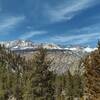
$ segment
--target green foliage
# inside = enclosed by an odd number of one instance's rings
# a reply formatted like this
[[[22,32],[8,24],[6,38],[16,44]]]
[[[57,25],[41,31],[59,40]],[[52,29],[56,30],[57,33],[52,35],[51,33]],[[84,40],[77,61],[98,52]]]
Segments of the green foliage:
[[[33,94],[35,99],[38,100],[39,97],[39,100],[53,100],[54,98],[54,85],[53,87],[54,76],[53,72],[49,71],[50,65],[51,63],[52,62],[46,59],[47,54],[45,53],[47,53],[46,50],[45,50],[41,48],[35,58],[34,65],[34,70],[35,68],[32,79],[32,84]]]
[[[72,75],[69,70],[66,74],[59,75],[59,76],[54,74],[53,72],[49,71],[52,61],[48,59],[47,58],[47,51],[44,49],[40,48],[38,51],[38,52],[34,58],[35,59],[29,60],[27,60],[19,55],[7,49],[6,50],[4,46],[2,47],[0,44],[0,100],[6,100],[11,96],[15,97],[16,99],[17,100],[66,100],[67,97],[71,97],[68,99],[71,100],[75,97],[81,97],[83,94],[83,76],[79,76],[81,75],[77,72],[73,75]]]
[[[70,100],[73,100],[75,97],[80,98],[83,96],[84,92],[84,76],[82,75],[80,75],[80,73],[76,71],[74,75],[73,76],[69,70],[66,72],[67,73],[59,76],[56,76],[56,82],[55,80],[56,88],[55,86],[56,94],[56,100],[68,100],[66,99]]]
[[[86,91],[90,97],[94,98],[94,100],[95,100],[95,96],[96,98],[100,97],[100,40],[98,43],[98,50],[97,50],[93,52],[89,55],[87,56],[84,62],[84,64],[86,71],[85,75],[86,77]]]

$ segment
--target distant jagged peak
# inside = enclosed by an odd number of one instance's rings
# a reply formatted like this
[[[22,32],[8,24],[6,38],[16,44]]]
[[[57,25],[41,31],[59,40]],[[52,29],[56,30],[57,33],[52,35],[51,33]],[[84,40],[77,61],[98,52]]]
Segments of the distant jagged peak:
[[[6,41],[0,42],[0,44],[4,45],[2,44],[4,44],[6,48],[10,48],[12,50],[22,50],[33,49],[37,49],[42,46],[43,48],[53,50],[59,50],[57,49],[62,50],[68,50],[78,52],[78,51],[87,52],[91,52],[97,49],[98,48],[92,48],[88,46],[74,45],[70,45],[65,47],[65,46],[58,45],[54,43],[35,43],[29,40],[16,40],[12,41]]]
[[[59,46],[53,43],[35,43],[29,40],[15,40],[13,41],[6,41],[0,42],[0,44],[4,44],[6,46],[4,47],[10,48],[14,50],[17,49],[22,49],[20,50],[24,49],[25,51],[25,47],[27,49],[31,49],[29,48],[33,49],[31,48],[35,49],[39,48],[41,46],[46,49],[61,49]]]
[[[97,48],[92,48],[89,46],[84,46],[77,45],[73,46],[70,46],[64,49],[66,49],[67,50],[76,51],[89,52],[87,53],[97,50]]]

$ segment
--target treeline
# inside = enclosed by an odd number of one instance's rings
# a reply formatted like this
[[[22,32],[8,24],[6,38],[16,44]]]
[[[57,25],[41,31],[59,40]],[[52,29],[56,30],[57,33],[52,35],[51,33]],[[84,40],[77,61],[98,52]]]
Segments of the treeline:
[[[0,46],[0,100],[12,100],[12,98],[16,100],[73,100],[76,98],[81,98],[78,100],[81,100],[84,96],[86,92],[88,95],[93,94],[93,96],[100,93],[99,87],[100,81],[98,80],[100,76],[100,48],[100,44],[96,53],[92,53],[91,59],[90,60],[90,56],[87,56],[85,60],[81,63],[80,62],[79,69],[81,66],[83,62],[86,70],[85,76],[84,74],[79,74],[81,73],[80,70],[77,70],[73,76],[69,70],[67,70],[65,74],[59,75],[55,74],[55,73],[50,71],[49,69],[51,65],[52,61],[52,60],[47,59],[47,51],[44,49],[40,48],[34,58],[30,60],[27,60],[19,55],[7,49],[3,46]],[[93,84],[92,86],[92,82],[94,82]],[[89,100],[93,100],[92,99],[89,99]],[[94,100],[96,100],[97,99],[93,99]],[[89,63],[92,62],[91,64]]]

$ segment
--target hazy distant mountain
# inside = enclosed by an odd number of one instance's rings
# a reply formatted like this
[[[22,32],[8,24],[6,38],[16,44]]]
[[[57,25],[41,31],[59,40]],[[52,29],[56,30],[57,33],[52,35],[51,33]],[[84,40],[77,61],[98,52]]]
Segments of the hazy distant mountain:
[[[30,50],[34,49],[33,50],[40,48],[38,47],[42,47],[48,49],[63,49],[61,48],[57,45],[52,43],[53,44],[45,43],[34,43],[30,41],[24,40],[16,40],[14,41],[5,41],[7,42],[3,41],[5,42],[0,42],[0,44],[5,45],[5,47],[10,48],[12,50],[23,50],[32,49]]]
[[[93,51],[97,48],[83,47],[78,45],[76,46],[68,46],[70,47],[66,46],[67,47],[63,46],[65,47],[57,45],[53,43],[34,43],[30,41],[26,40],[17,40],[13,41],[8,41],[0,42],[0,44],[4,45],[2,44],[6,45],[4,46],[14,51],[19,50],[25,50],[23,51],[28,50],[35,50],[39,48],[40,47],[47,48],[45,49],[52,50],[67,50],[76,51],[89,52]]]

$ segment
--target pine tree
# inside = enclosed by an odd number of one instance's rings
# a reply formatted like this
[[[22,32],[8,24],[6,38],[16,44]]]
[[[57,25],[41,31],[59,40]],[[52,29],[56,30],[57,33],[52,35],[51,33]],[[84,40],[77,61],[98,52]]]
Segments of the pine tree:
[[[36,100],[54,100],[54,88],[53,83],[54,77],[53,72],[49,71],[50,66],[51,62],[52,61],[48,61],[47,57],[46,59],[47,53],[48,52],[44,49],[40,48],[38,53],[35,58],[34,65],[34,72],[32,78],[32,83],[33,99]]]
[[[1,92],[0,97],[1,98],[3,99],[1,100],[6,100],[10,94],[11,92],[9,87],[11,86],[11,82],[10,77],[11,74],[9,69],[7,65],[7,62],[5,58],[6,56],[5,57],[6,53],[4,45],[3,48],[1,45],[0,47],[0,94]],[[1,95],[1,94],[2,94],[3,95]]]
[[[68,98],[68,100],[73,100],[74,94],[74,90],[73,92],[74,87],[73,80],[73,76],[68,69],[67,73],[66,82],[66,95]]]
[[[100,54],[100,39],[98,42],[98,51]]]
[[[74,98],[75,97],[79,98],[83,96],[84,90],[83,92],[84,85],[83,87],[83,82],[84,78],[83,80],[83,75],[80,75],[80,74],[77,70],[73,76],[73,82],[74,88],[73,89],[74,93],[73,91]]]
[[[86,69],[86,90],[89,96],[90,100],[99,100],[100,99],[100,42],[98,42],[98,50],[97,50],[93,52],[85,59],[84,64],[84,65]],[[99,99],[97,99],[98,97]]]

